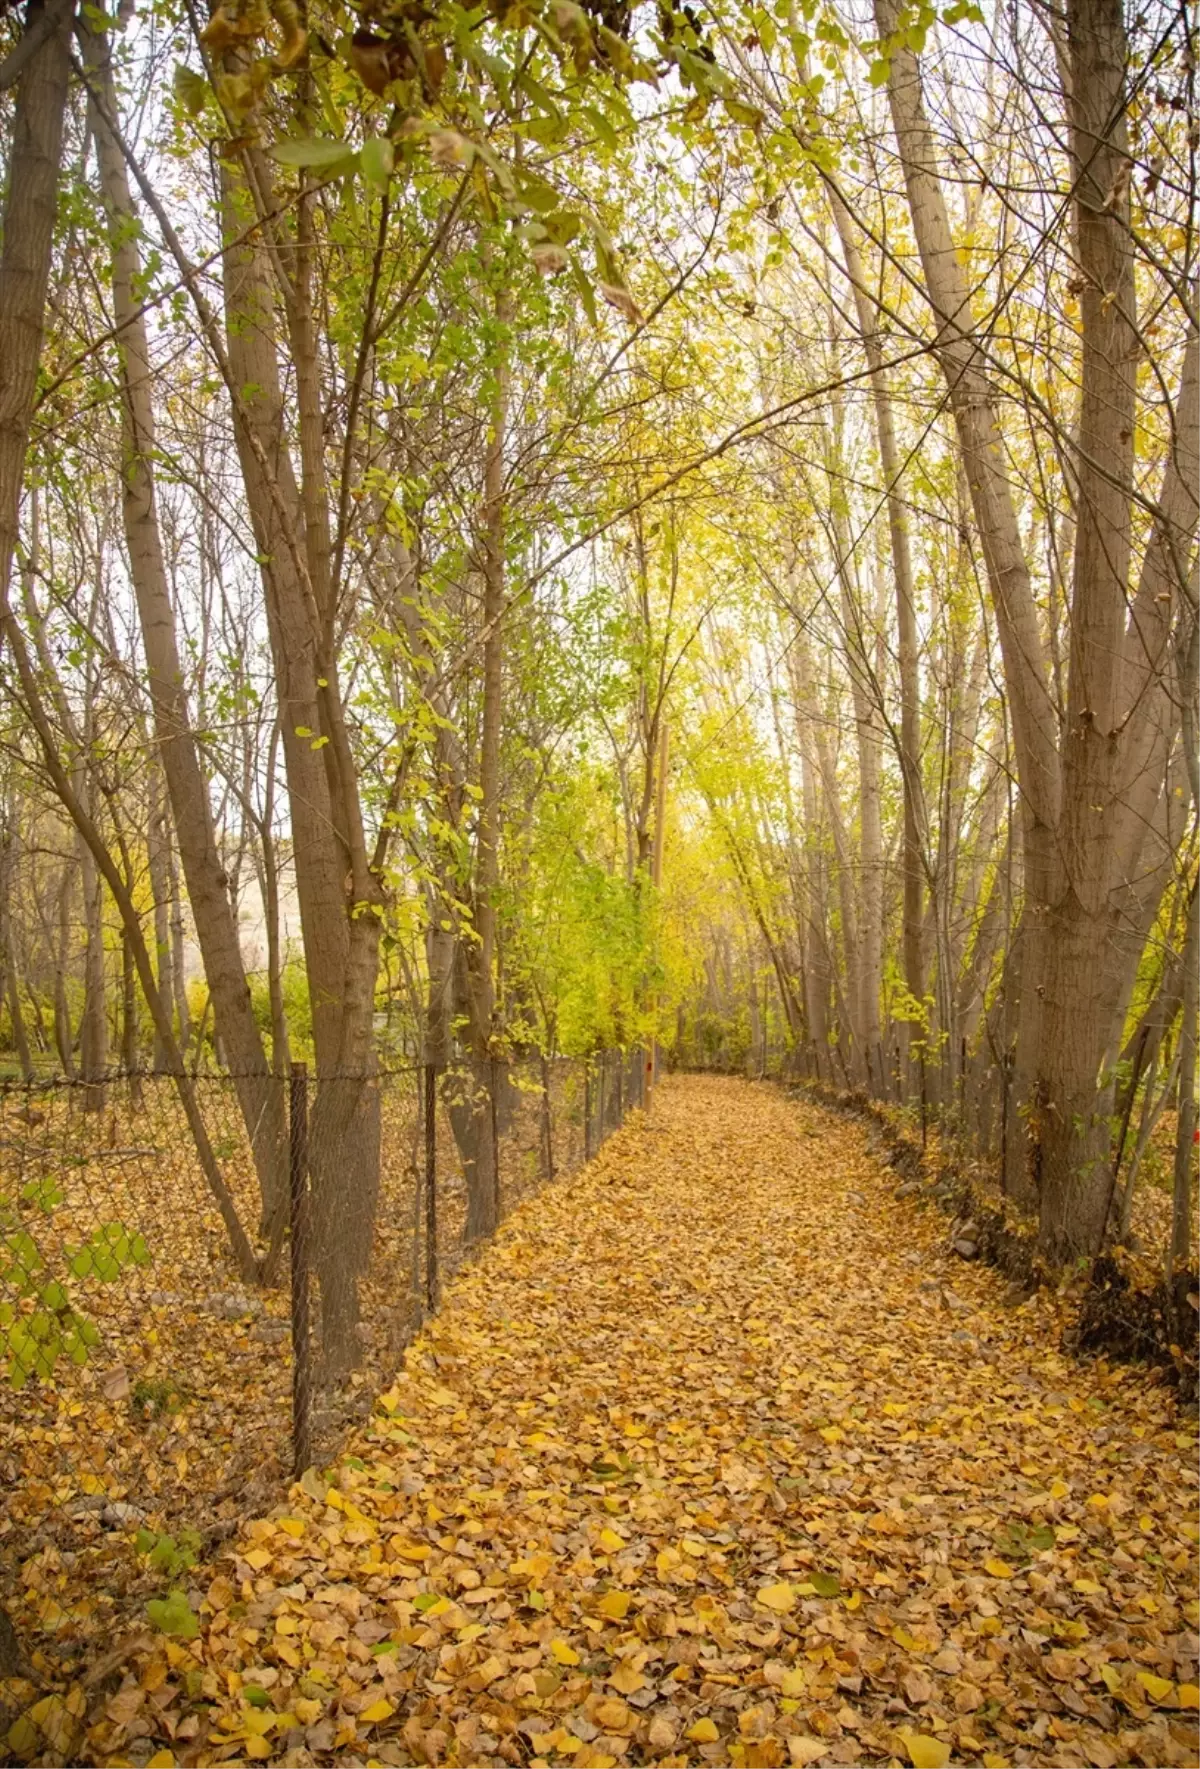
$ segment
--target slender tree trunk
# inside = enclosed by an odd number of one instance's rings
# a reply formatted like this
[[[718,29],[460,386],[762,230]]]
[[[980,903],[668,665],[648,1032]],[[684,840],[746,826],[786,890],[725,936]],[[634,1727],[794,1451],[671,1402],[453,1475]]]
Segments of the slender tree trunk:
[[[1183,962],[1184,978],[1181,1026],[1179,1036],[1179,1096],[1174,1154],[1172,1227],[1167,1266],[1168,1285],[1176,1272],[1188,1267],[1192,1253],[1192,1189],[1196,1158],[1195,1139],[1197,1124],[1197,1023],[1200,1016],[1200,889],[1194,880],[1189,893]]]
[[[1200,1014],[1200,881],[1193,878],[1189,894],[1183,958],[1182,1018],[1178,1052],[1180,1068],[1178,1111],[1174,1157],[1172,1231],[1166,1279],[1170,1287],[1175,1273],[1188,1265],[1192,1254],[1192,1185],[1196,1159],[1197,1125],[1197,1039]],[[1183,745],[1193,816],[1200,812],[1200,613],[1194,576],[1181,617],[1176,652]]]
[[[270,743],[267,762],[265,800],[259,842],[259,876],[267,938],[268,989],[272,1032],[272,1073],[281,1079],[290,1068],[289,1038],[283,991],[283,973],[285,958],[282,941],[279,883],[279,856],[273,832],[275,766],[279,731],[276,723]]]
[[[1128,189],[1130,165],[1125,110],[1127,48],[1121,0],[1068,0],[1067,27],[1071,70],[1069,104],[1075,183],[1076,254],[1081,282],[1082,367],[1076,497],[1077,513],[1059,845],[1063,875],[1051,901],[1042,1048],[1042,1236],[1049,1252],[1066,1257],[1098,1251],[1103,1237],[1109,1191],[1112,1087],[1112,1013],[1103,996],[1112,918],[1114,810],[1120,781],[1121,695],[1131,544],[1131,503],[1138,338]]]
[[[468,1071],[450,1108],[468,1183],[467,1240],[471,1241],[491,1235],[497,1225],[496,1151],[494,1140],[495,1113],[491,1099],[496,1002],[495,971],[497,956],[496,896],[499,879],[500,794],[500,750],[503,716],[503,672],[506,541],[504,480],[508,415],[509,349],[505,333],[513,314],[511,295],[504,291],[496,296],[495,311],[501,337],[485,456],[481,544],[483,592],[482,696],[479,775],[479,808],[475,849],[473,937],[459,946],[457,965],[469,1056]]]
[[[109,1060],[103,913],[103,886],[94,855],[81,834],[77,841],[84,923],[84,999],[80,1035],[80,1076],[85,1085],[83,1100],[85,1111],[100,1111],[104,1105],[104,1080]],[[75,769],[75,789],[86,812],[90,817],[90,794],[83,768]]]
[[[0,260],[0,599],[6,600],[18,535],[21,491],[42,345],[70,69],[70,24],[73,8],[68,0],[30,0],[24,29],[41,39],[25,66],[17,87],[2,218]],[[53,14],[53,27],[45,29],[45,13]]]
[[[829,1007],[832,984],[832,970],[827,939],[828,915],[825,897],[825,871],[821,849],[821,825],[817,789],[817,768],[812,753],[807,706],[807,670],[796,646],[788,651],[801,767],[801,804],[803,816],[803,924],[799,931],[806,955],[804,969],[806,1016],[817,1080],[826,1081],[832,1079],[829,1034]]]
[[[967,279],[956,252],[939,175],[934,138],[926,114],[917,59],[902,37],[890,49],[888,92],[918,251],[937,330],[935,348],[947,385],[984,558],[1003,659],[1016,752],[1023,837],[1025,901],[1021,933],[1021,963],[1009,976],[1021,978],[1012,1090],[1014,1113],[1024,1113],[1033,1099],[1039,1062],[1046,926],[1060,871],[1055,839],[1061,800],[1057,717],[1048,687],[1048,671],[1028,566],[1025,559],[992,390],[974,328]],[[874,0],[880,38],[895,39],[899,14],[897,0]],[[1009,1189],[1029,1199],[1030,1185],[1022,1164],[1008,1174]]]
[[[276,350],[274,303],[266,258],[268,225],[255,239],[240,238],[255,215],[246,169],[267,196],[265,162],[249,151],[243,167],[226,155],[220,164],[226,247],[224,259],[227,358],[237,447],[263,573],[269,634],[277,682],[296,875],[319,1080],[310,1136],[314,1194],[314,1247],[322,1300],[323,1345],[328,1368],[337,1375],[358,1361],[358,1284],[370,1256],[379,1183],[379,1093],[374,1078],[373,1012],[379,936],[379,887],[368,856],[332,645],[334,626],[320,425],[312,422],[315,373],[304,242],[288,299],[301,411],[302,486],[298,488],[287,445],[285,410]]]
[[[256,1281],[259,1267],[216,1157],[191,1083],[175,1040],[169,1012],[160,995],[141,925],[141,918],[123,878],[86,803],[80,798],[74,781],[60,755],[32,657],[23,632],[12,611],[6,586],[0,583],[0,619],[13,654],[23,705],[36,736],[52,787],[69,816],[99,878],[108,886],[133,953],[142,991],[168,1051],[170,1067],[205,1179],[223,1220],[239,1273],[245,1281]],[[61,699],[61,686],[55,686],[56,697]]]
[[[861,1077],[876,1089],[883,1083],[874,1079],[875,1053],[879,1047],[883,962],[883,847],[881,809],[881,756],[866,625],[857,586],[852,580],[852,547],[844,495],[840,488],[841,463],[843,459],[840,404],[835,404],[832,442],[837,473],[830,473],[833,533],[837,552],[841,616],[854,711],[859,787],[858,803],[857,1008],[860,1048],[855,1054]]]
[[[44,329],[70,69],[70,29],[73,7],[68,0],[30,0],[24,30],[32,48],[18,80],[0,232],[0,517],[0,609],[7,617],[10,579],[18,539],[21,496]],[[14,1033],[24,1070],[31,1068],[13,965],[7,965]]]
[[[161,776],[157,767],[151,767],[147,843],[148,870],[152,896],[156,979],[165,1003],[172,1004],[175,1000],[170,922],[170,869],[167,856],[168,835],[166,827],[167,811],[163,796]],[[165,1068],[165,1052],[160,1038],[155,1034],[153,1065],[156,1072]]]
[[[71,930],[70,914],[73,879],[72,866],[67,862],[62,869],[57,896],[57,934],[54,951],[54,1013],[55,1043],[63,1074],[70,1080],[75,1078],[74,1036],[67,992],[67,975],[70,958]]]
[[[921,774],[919,649],[915,591],[907,512],[900,490],[902,471],[890,391],[884,370],[877,312],[869,299],[852,217],[837,192],[831,192],[831,205],[853,293],[857,322],[870,374],[873,409],[885,490],[897,614],[898,658],[901,703],[898,750],[903,794],[903,883],[902,950],[906,991],[915,1002],[922,1002],[925,991],[922,933],[924,798]]]
[[[171,827],[166,822],[164,829],[169,886],[171,956],[171,977],[174,989],[174,1001],[165,1003],[168,1017],[173,1004],[175,1020],[178,1027],[178,1046],[182,1057],[186,1057],[192,1041],[192,1025],[187,983],[186,952],[182,889]]]
[[[136,1109],[142,1102],[142,1084],[139,1069],[139,1033],[137,995],[136,961],[133,947],[126,929],[122,928],[121,947],[122,954],[121,1039],[122,1067],[128,1079],[130,1103]]]
[[[117,322],[122,394],[122,505],[126,543],[141,626],[158,749],[170,799],[188,897],[201,954],[223,1061],[230,1069],[255,1160],[260,1185],[264,1231],[270,1234],[286,1205],[286,1141],[281,1088],[272,1080],[245,973],[236,919],[214,827],[210,799],[191,722],[157,514],[153,464],[156,451],[153,374],[145,322],[136,292],[141,271],[138,227],[123,152],[115,134],[116,96],[107,34],[85,22],[82,33],[91,94],[90,111],[110,232],[113,302]]]
[[[23,1078],[27,1083],[34,1078],[34,1067],[22,1010],[20,980],[11,917],[13,842],[6,837],[0,845],[0,964],[3,974],[3,992],[9,1008],[12,1036]]]
[[[504,461],[508,414],[508,345],[502,340],[485,462],[483,530],[483,687],[480,750],[480,798],[476,849],[475,930],[479,940],[471,947],[467,973],[471,976],[470,1029],[473,1045],[481,1055],[490,1044],[495,1003],[494,969],[496,956],[496,893],[499,881],[500,754],[503,713],[503,672],[505,579],[505,540]],[[502,292],[496,299],[496,322],[502,330],[512,324],[512,297]]]

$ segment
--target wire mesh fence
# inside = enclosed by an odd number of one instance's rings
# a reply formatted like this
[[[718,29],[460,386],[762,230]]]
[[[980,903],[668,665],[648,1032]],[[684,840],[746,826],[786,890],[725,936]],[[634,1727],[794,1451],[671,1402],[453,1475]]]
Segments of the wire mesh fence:
[[[489,1059],[440,1072],[422,1066],[380,1067],[368,1074],[255,1077],[123,1073],[98,1081],[0,1084],[0,1482],[15,1498],[1,1527],[10,1566],[88,1551],[99,1533],[153,1519],[160,1532],[197,1520],[219,1533],[257,1487],[264,1498],[296,1470],[332,1459],[346,1433],[391,1379],[406,1344],[460,1264],[525,1197],[580,1166],[645,1096],[642,1053],[605,1052],[588,1061],[533,1054],[518,1060]]]

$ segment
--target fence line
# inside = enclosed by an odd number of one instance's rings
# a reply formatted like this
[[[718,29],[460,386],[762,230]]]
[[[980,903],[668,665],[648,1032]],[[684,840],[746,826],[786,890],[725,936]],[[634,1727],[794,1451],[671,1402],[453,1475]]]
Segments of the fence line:
[[[121,1397],[153,1442],[179,1411],[224,1463],[227,1486],[271,1472],[275,1479],[332,1457],[343,1435],[391,1378],[402,1351],[463,1259],[525,1197],[588,1160],[645,1094],[643,1052],[603,1051],[587,1061],[544,1055],[448,1068],[380,1065],[373,1073],[313,1073],[297,1062],[286,1076],[256,1077],[278,1102],[254,1120],[232,1074],[188,1074],[205,1140],[255,1254],[256,1283],[240,1270],[173,1074],[121,1070],[85,1080],[0,1081],[0,1446],[20,1477],[30,1421],[50,1426],[63,1393]],[[215,1358],[225,1360],[225,1384],[237,1397],[236,1432],[227,1427],[228,1395],[209,1392],[205,1373]],[[83,1406],[71,1437],[82,1468],[97,1451],[85,1436],[90,1405]],[[178,1496],[181,1510],[204,1484],[200,1476]],[[357,1219],[369,1206],[370,1236]],[[468,1243],[468,1223],[486,1224]]]

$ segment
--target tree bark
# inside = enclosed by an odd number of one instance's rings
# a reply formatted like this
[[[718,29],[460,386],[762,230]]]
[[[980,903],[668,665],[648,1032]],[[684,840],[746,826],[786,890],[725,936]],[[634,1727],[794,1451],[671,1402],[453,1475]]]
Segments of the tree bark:
[[[171,879],[167,851],[168,842],[167,813],[159,767],[152,766],[150,776],[147,839],[148,870],[153,906],[155,972],[159,990],[167,1004],[173,1004],[176,998],[170,924]],[[156,1072],[165,1067],[165,1052],[160,1038],[155,1034],[153,1065]]]
[[[926,818],[921,772],[919,648],[914,580],[907,512],[900,490],[902,471],[890,392],[884,368],[877,313],[869,299],[852,218],[838,192],[830,190],[830,202],[852,290],[859,333],[869,369],[874,417],[884,483],[897,615],[897,641],[900,690],[900,721],[897,751],[901,772],[903,803],[903,857],[902,955],[906,990],[914,1002],[923,1002],[925,988],[923,948],[923,843]]]
[[[156,740],[169,795],[187,893],[213,1009],[215,1031],[238,1098],[258,1173],[265,1233],[271,1234],[287,1204],[287,1149],[281,1089],[273,1079],[253,1010],[234,912],[189,709],[157,513],[153,463],[156,452],[153,375],[145,322],[136,293],[140,274],[139,229],[122,148],[115,135],[116,96],[108,37],[85,20],[79,29],[91,91],[90,113],[109,228],[112,286],[122,393],[122,509],[127,550],[143,639]]]
[[[10,1015],[12,1037],[23,1079],[28,1083],[34,1079],[34,1067],[21,1004],[20,977],[13,934],[11,909],[12,899],[12,878],[15,838],[6,832],[0,840],[0,963],[3,979],[2,994],[6,997]]]
[[[956,422],[996,615],[1011,712],[1022,817],[1025,901],[1020,936],[1016,1104],[1030,1106],[1039,1158],[1041,1242],[1052,1258],[1068,1259],[1095,1251],[1103,1234],[1108,1189],[1112,1066],[1121,1032],[1115,1023],[1127,969],[1138,956],[1114,954],[1122,912],[1165,781],[1173,718],[1162,693],[1165,630],[1193,537],[1179,523],[1196,505],[1183,463],[1190,456],[1196,349],[1189,345],[1160,508],[1131,614],[1127,613],[1132,535],[1133,438],[1138,347],[1129,210],[1125,86],[1128,52],[1120,0],[1071,0],[1065,20],[1076,248],[1081,282],[1081,398],[1074,464],[1078,513],[1071,594],[1069,676],[1060,756],[1055,707],[982,352],[972,323],[967,279],[954,250],[915,58],[902,39],[890,48],[889,95],[927,292],[938,328],[936,346]],[[894,0],[875,0],[880,35],[891,38],[898,18]]]
[[[274,303],[263,234],[242,238],[256,213],[245,167],[227,156],[220,161],[223,213],[226,346],[236,442],[263,574],[268,626],[278,693],[297,887],[318,1070],[310,1143],[314,1189],[314,1247],[322,1299],[323,1349],[330,1372],[340,1373],[357,1362],[358,1283],[370,1256],[379,1183],[379,1094],[374,1078],[373,1012],[378,956],[380,890],[370,864],[333,654],[332,587],[322,573],[321,507],[325,499],[324,472],[307,406],[315,388],[312,364],[300,364],[296,389],[306,403],[301,425],[302,487],[298,487],[288,447],[276,342]],[[300,314],[293,312],[293,348],[309,353],[313,342]],[[247,162],[260,189],[266,166],[253,157]]]
[[[40,41],[25,61],[17,88],[2,221],[0,259],[0,599],[6,599],[18,537],[21,492],[42,345],[70,69],[70,0],[30,0],[24,34]]]
[[[1111,1010],[1106,1011],[1104,962],[1112,934],[1113,842],[1122,742],[1121,696],[1131,543],[1131,504],[1137,357],[1136,300],[1128,192],[1130,163],[1125,98],[1127,50],[1121,0],[1070,0],[1067,9],[1076,252],[1081,282],[1082,358],[1076,477],[1077,514],[1058,846],[1061,870],[1051,902],[1042,1049],[1042,1239],[1052,1257],[1099,1251],[1107,1215],[1112,1098]]]

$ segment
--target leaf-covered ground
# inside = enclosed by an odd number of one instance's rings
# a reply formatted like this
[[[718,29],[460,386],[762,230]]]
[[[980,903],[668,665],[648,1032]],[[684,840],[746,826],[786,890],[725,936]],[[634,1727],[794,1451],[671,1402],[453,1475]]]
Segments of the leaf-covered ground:
[[[1143,1370],[1079,1364],[1061,1354],[1055,1299],[1018,1300],[998,1277],[947,1254],[945,1220],[895,1197],[895,1179],[867,1154],[862,1129],[749,1082],[688,1078],[663,1085],[650,1121],[635,1119],[584,1173],[530,1201],[461,1277],[329,1484],[312,1474],[268,1515],[252,1519],[190,1589],[198,1637],[145,1636],[103,1685],[43,1694],[12,1749],[47,1761],[497,1763],[798,1765],[859,1762],[1185,1765],[1197,1761],[1195,1429]]]
[[[200,1558],[234,1534],[242,1518],[271,1506],[285,1486],[290,1459],[292,1381],[286,1260],[272,1288],[248,1289],[238,1276],[169,1076],[142,1077],[138,1091],[110,1083],[99,1111],[83,1110],[84,1090],[69,1086],[0,1090],[0,1219],[12,1200],[37,1256],[29,1309],[47,1279],[60,1280],[100,1339],[80,1368],[63,1351],[48,1381],[13,1387],[0,1321],[0,1608],[13,1624],[30,1676],[10,1677],[0,1643],[0,1742],[31,1696],[87,1674],[130,1629],[146,1623],[146,1602],[161,1596],[167,1543]],[[417,1323],[419,1308],[414,1286],[415,1164],[421,1128],[416,1072],[397,1068],[380,1077],[383,1188],[370,1268],[361,1287],[363,1362],[348,1384],[316,1389],[313,1439],[325,1460],[372,1408]],[[500,1115],[503,1195],[510,1202],[540,1183],[542,1133],[538,1063],[514,1067],[509,1109]],[[257,1222],[257,1182],[233,1087],[225,1077],[207,1076],[197,1084],[206,1123],[246,1225]],[[441,1120],[438,1137],[440,1261],[449,1271],[459,1255],[467,1198],[448,1122]],[[555,1155],[564,1165],[582,1155],[582,1070],[566,1060],[550,1066]],[[126,1263],[111,1281],[73,1270],[71,1254],[113,1228],[141,1244],[144,1259]],[[0,1314],[15,1294],[11,1274],[0,1286]],[[7,1261],[0,1222],[0,1277]]]

